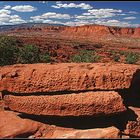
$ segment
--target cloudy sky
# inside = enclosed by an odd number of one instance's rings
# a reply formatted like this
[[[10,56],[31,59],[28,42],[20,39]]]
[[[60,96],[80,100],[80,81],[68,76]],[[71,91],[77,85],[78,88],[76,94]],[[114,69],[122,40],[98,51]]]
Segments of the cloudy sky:
[[[114,26],[120,26],[125,27],[129,26],[134,27],[140,26],[140,2],[135,2],[137,1],[131,2],[103,2],[97,1],[99,2],[90,1],[86,2],[86,1],[54,1],[0,1],[0,25],[10,25],[24,23],[32,22],[39,23],[47,23],[62,24],[71,26],[75,26],[87,24],[98,24]]]

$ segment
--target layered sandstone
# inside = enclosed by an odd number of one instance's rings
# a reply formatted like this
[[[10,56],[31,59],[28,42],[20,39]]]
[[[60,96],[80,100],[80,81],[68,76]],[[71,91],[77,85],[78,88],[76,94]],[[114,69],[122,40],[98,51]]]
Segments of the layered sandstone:
[[[116,92],[111,91],[109,92],[90,92],[74,94],[55,95],[51,96],[47,95],[43,96],[21,96],[7,95],[3,98],[6,104],[11,110],[15,110],[21,112],[27,113],[29,114],[42,115],[61,116],[101,116],[115,114],[120,112],[124,112],[126,109],[124,105],[123,106],[123,101],[120,95]]]
[[[0,91],[4,91],[5,90],[10,92],[19,93],[34,93],[34,94],[38,92],[50,92],[53,94],[54,91],[73,91],[94,90],[112,90],[129,88],[133,85],[138,84],[140,80],[140,68],[138,65],[120,64],[115,64],[93,63],[67,63],[51,64],[47,64],[43,63],[45,64],[23,64],[0,67]]]
[[[64,29],[59,31],[61,31],[61,33],[66,34],[67,32],[67,35],[72,36],[86,36],[90,37],[103,36],[115,36],[130,37],[138,37],[139,39],[140,35],[140,31],[139,33],[140,28],[136,28],[122,27],[112,26],[96,25],[82,25],[84,26],[79,26],[73,27],[75,26],[69,27],[64,27]]]
[[[27,27],[20,27],[10,30],[13,32],[32,32],[37,31],[35,32],[50,33],[58,33],[60,35],[64,35],[81,37],[84,36],[89,37],[106,36],[113,36],[130,37],[140,37],[140,27],[134,28],[125,27],[109,26],[101,25],[93,24],[95,25],[91,25],[73,26],[45,26]]]

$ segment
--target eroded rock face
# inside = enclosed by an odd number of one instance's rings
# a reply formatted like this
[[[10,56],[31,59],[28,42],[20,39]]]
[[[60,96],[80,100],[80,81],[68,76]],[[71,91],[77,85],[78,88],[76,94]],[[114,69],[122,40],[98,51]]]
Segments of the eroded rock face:
[[[100,25],[82,25],[84,26],[68,27],[64,27],[64,29],[59,31],[62,33],[65,33],[66,35],[73,36],[86,36],[90,37],[94,36],[94,37],[102,35],[103,36],[112,35],[124,37],[140,37],[140,35],[139,28],[127,28],[115,27]]]
[[[61,63],[57,64],[28,64],[20,65],[22,64],[10,66],[0,67],[0,74],[2,78],[1,77],[0,84],[0,89],[1,91],[6,90],[10,92],[21,93],[45,92],[62,91],[73,91],[94,90],[109,90],[120,89],[129,88],[135,82],[139,83],[138,82],[140,75],[140,69],[138,65],[120,64],[113,64],[95,63],[97,64],[89,63],[83,63],[79,64],[73,63]]]
[[[89,92],[74,94],[76,93],[70,94],[61,95],[57,95],[49,96],[51,95],[39,96],[21,96],[7,95],[3,98],[7,106],[12,110],[14,110],[30,114],[43,115],[62,116],[102,116],[107,115],[114,114],[125,111],[126,109],[124,105],[123,106],[123,101],[121,97],[118,93],[113,91],[108,92],[103,91],[105,92]]]
[[[112,126],[113,127],[103,128],[90,129],[84,130],[65,130],[61,131],[63,130],[58,130],[54,131],[50,136],[49,132],[45,137],[46,138],[54,138],[71,139],[69,138],[75,139],[82,138],[80,139],[85,138],[89,139],[96,138],[120,138],[120,131],[116,128]]]
[[[136,121],[128,121],[128,123],[126,127],[125,134],[132,136],[139,137],[140,137],[140,120]]]
[[[42,126],[42,124],[38,122],[27,119],[23,119],[18,116],[14,113],[9,111],[0,111],[0,138],[8,138],[23,137],[33,134]]]

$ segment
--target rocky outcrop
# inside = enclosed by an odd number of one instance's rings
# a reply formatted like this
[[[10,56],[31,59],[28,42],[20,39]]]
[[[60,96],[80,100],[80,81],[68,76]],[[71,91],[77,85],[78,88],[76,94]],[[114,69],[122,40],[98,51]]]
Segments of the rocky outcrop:
[[[139,83],[140,79],[140,69],[138,65],[120,64],[115,64],[93,63],[95,64],[87,63],[83,63],[79,64],[73,63],[61,63],[59,64],[32,64],[16,65],[0,67],[0,90],[3,91],[5,90],[10,92],[19,93],[34,93],[34,94],[38,92],[52,92],[52,94],[54,94],[53,92],[57,91],[81,91],[81,92],[86,90],[113,90],[129,88],[133,85]]]
[[[64,35],[81,37],[84,36],[89,37],[106,36],[113,36],[130,37],[136,37],[140,38],[140,31],[139,33],[140,27],[134,28],[125,27],[109,26],[101,25],[93,24],[95,25],[91,25],[75,26],[43,26],[25,27],[18,27],[14,29],[10,30],[13,32],[30,32],[39,31],[43,33],[43,32],[48,33],[59,33],[59,35]]]
[[[86,36],[90,37],[105,36],[113,36],[111,35],[115,36],[130,37],[138,37],[139,39],[140,35],[139,29],[140,29],[140,28],[136,28],[123,27],[123,28],[115,26],[111,26],[97,25],[82,25],[84,26],[69,27],[65,27],[61,32],[64,34],[66,34],[70,36]]]
[[[138,37],[139,39],[140,35],[140,26],[139,28],[135,28],[135,31],[133,36],[136,37]]]
[[[11,138],[20,137],[24,137],[28,136],[37,132],[37,131],[42,125],[41,123],[27,119],[23,119],[18,116],[14,113],[9,111],[0,111],[0,138]]]
[[[42,96],[19,96],[7,95],[4,97],[4,101],[5,101],[7,106],[12,110],[14,110],[30,114],[41,115],[61,116],[102,116],[114,114],[126,111],[126,109],[124,105],[123,106],[123,101],[120,95],[116,92],[111,91],[109,92],[90,92],[75,94],[70,94],[47,96],[48,95]]]
[[[61,31],[62,34],[66,34],[67,32],[67,35],[72,36],[86,36],[90,37],[91,36],[95,36],[95,34],[98,35],[108,35],[110,32],[108,27],[100,25],[85,25],[83,26],[79,26],[73,27],[75,26],[71,27],[65,27],[64,30]]]
[[[61,139],[59,138],[64,139],[83,139],[87,138],[85,139],[105,138],[120,138],[120,132],[117,128],[112,126],[113,127],[103,128],[90,129],[84,130],[65,130],[61,131],[63,130],[58,130],[54,131],[51,135],[49,133],[47,134],[46,135],[44,138],[52,138]]]
[[[136,137],[140,137],[139,130],[140,132],[139,109],[128,106],[133,104],[133,100],[128,100],[125,98],[132,97],[139,101],[139,96],[137,95],[140,90],[139,86],[140,80],[140,67],[137,65],[122,64],[86,63],[61,63],[59,64],[22,64],[0,67],[0,85],[1,101],[0,106],[4,106],[0,114],[0,137],[3,138],[24,137],[33,138],[119,138],[135,136]],[[28,119],[22,119],[4,110],[5,109],[20,112],[22,118],[30,118],[36,121],[32,121]],[[80,122],[72,124],[67,124],[70,119],[74,119]],[[89,123],[87,128],[87,125],[88,119],[93,122]],[[59,128],[60,124],[61,122],[63,128]],[[53,123],[59,125],[57,126],[52,126]],[[42,128],[42,123],[46,126]],[[74,127],[80,123],[79,127]],[[41,123],[35,122],[37,121],[41,121]],[[44,117],[44,120],[40,119]],[[84,123],[82,123],[84,118]]]

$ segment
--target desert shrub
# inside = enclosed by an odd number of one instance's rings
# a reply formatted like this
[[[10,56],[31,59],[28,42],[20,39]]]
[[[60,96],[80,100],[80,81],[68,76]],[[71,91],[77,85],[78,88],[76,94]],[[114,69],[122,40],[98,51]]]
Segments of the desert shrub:
[[[51,58],[49,54],[50,53],[45,53],[44,55],[40,55],[40,61],[44,63],[48,63],[51,62]]]
[[[7,36],[1,36],[0,39],[0,64],[1,66],[15,64],[17,62],[19,50],[17,46],[15,45],[17,45],[16,40],[15,38]]]
[[[135,64],[139,59],[139,55],[136,53],[127,53],[126,56],[125,60],[127,64]]]
[[[120,58],[120,56],[115,54],[114,56],[113,54],[113,59],[115,62],[119,62]]]
[[[95,52],[88,50],[83,50],[81,51],[80,52],[80,53],[73,56],[71,60],[73,61],[71,62],[78,62],[76,63],[81,62],[97,62],[99,60],[100,56],[96,54],[95,53]]]
[[[50,55],[47,53],[46,53],[43,55],[41,55],[39,48],[33,45],[27,45],[23,47],[18,47],[17,42],[17,40],[13,37],[5,36],[1,36],[0,39],[0,66],[16,64],[17,63],[31,63],[48,62],[52,61],[50,59]]]
[[[40,51],[38,47],[31,45],[27,45],[21,48],[20,49],[19,63],[36,63],[40,62]]]

